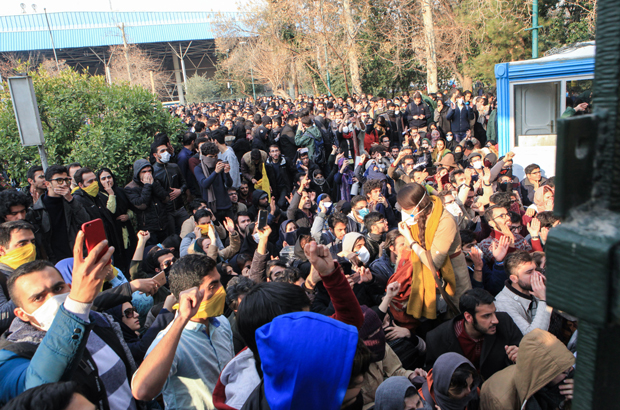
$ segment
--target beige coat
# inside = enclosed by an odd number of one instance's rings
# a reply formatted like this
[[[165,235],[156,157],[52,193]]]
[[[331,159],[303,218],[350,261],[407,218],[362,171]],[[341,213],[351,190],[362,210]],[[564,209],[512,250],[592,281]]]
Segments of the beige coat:
[[[520,344],[516,363],[496,373],[483,384],[480,396],[480,410],[521,410],[532,396],[561,373],[569,369],[574,364],[575,359],[571,352],[553,335],[541,329],[535,329],[523,337]]]
[[[375,394],[378,387],[386,378],[394,376],[403,376],[408,377],[414,371],[403,369],[400,359],[386,342],[386,351],[384,359],[381,361],[375,362],[370,365],[368,372],[364,374],[364,380],[362,386],[362,393],[364,401],[364,409],[371,407],[375,400]]]

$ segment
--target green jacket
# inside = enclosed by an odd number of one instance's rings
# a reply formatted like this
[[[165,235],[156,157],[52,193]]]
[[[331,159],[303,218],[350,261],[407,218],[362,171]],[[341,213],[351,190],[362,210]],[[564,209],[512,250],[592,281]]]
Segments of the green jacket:
[[[307,147],[309,152],[309,157],[312,161],[314,155],[315,145],[315,140],[322,138],[321,132],[316,125],[312,125],[312,126],[303,131],[299,127],[295,137],[295,144],[299,147]]]

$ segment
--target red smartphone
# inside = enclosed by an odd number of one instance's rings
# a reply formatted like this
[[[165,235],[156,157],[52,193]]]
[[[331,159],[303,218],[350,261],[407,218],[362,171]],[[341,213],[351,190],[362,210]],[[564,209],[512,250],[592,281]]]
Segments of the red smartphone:
[[[82,230],[85,236],[85,242],[88,253],[89,253],[102,241],[107,239],[103,223],[101,219],[97,219],[87,222],[82,225]],[[107,244],[101,254],[102,257],[108,250]]]

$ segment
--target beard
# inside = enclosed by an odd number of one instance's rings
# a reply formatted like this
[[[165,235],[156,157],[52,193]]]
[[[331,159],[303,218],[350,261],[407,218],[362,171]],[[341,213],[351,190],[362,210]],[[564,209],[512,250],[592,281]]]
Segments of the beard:
[[[475,330],[476,330],[482,334],[486,335],[495,333],[497,328],[497,325],[492,325],[486,328],[480,325],[474,314],[473,319],[473,326]]]

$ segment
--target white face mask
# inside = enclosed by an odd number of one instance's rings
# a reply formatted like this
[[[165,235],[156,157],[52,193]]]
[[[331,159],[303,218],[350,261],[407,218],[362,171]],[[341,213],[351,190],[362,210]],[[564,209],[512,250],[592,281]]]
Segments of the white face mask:
[[[473,167],[476,169],[481,169],[482,167],[482,162],[480,161],[476,161],[472,163]]]
[[[327,209],[332,208],[330,207],[334,204],[331,202],[323,202],[323,206]]]
[[[258,243],[259,243],[260,239],[260,237],[258,233],[254,233],[252,236],[255,242]]]
[[[462,213],[462,212],[458,204],[454,203],[452,203],[445,206],[446,210],[451,214],[456,217],[460,216]]]
[[[160,161],[163,163],[168,163],[171,157],[171,154],[167,151],[164,152],[160,154],[159,153],[160,159]]]
[[[408,213],[403,210],[401,210],[401,215],[402,221],[404,221],[408,226],[412,226],[418,223],[415,218],[415,217],[422,212],[425,208],[424,208],[413,214]],[[414,210],[417,208],[425,197],[427,193],[425,191],[423,196],[414,208]]]
[[[370,254],[366,247],[365,246],[356,252],[360,259],[364,264],[368,263],[368,262],[370,258]]]
[[[34,323],[30,323],[44,331],[48,331],[60,307],[64,302],[68,296],[69,292],[62,294],[53,296],[49,298],[37,309],[31,314],[25,313],[29,316],[33,318],[38,322],[39,326],[34,325]]]
[[[464,100],[463,98],[459,98],[458,100],[457,98],[457,101],[459,105],[463,105]]]
[[[453,140],[453,136],[449,135],[447,137],[446,135],[446,139],[447,141],[451,141]]]
[[[399,110],[395,110],[395,115],[399,115],[400,113],[400,111]]]
[[[346,126],[344,126],[342,130],[342,133],[346,134],[349,133],[349,128]]]

